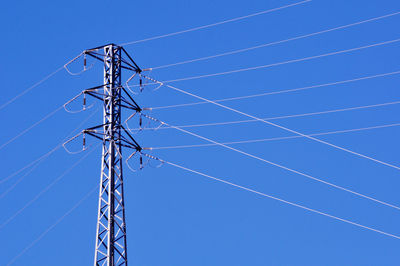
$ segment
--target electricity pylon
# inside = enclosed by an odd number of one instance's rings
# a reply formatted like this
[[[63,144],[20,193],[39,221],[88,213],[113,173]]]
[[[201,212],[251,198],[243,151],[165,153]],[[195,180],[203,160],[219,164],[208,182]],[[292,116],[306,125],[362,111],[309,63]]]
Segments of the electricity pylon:
[[[124,188],[122,165],[123,161],[122,154],[122,147],[126,147],[134,150],[133,154],[137,152],[141,153],[142,148],[140,146],[131,135],[123,126],[121,122],[121,109],[125,108],[140,114],[142,110],[133,99],[121,84],[121,73],[123,69],[134,72],[130,79],[136,75],[141,76],[142,71],[128,54],[123,47],[113,44],[107,45],[86,50],[82,54],[84,57],[84,68],[86,71],[86,55],[90,56],[104,63],[104,84],[90,89],[84,90],[80,95],[84,94],[84,106],[86,103],[86,95],[90,95],[102,101],[103,103],[103,124],[82,131],[85,148],[85,135],[91,135],[98,139],[102,140],[102,150],[101,173],[99,194],[96,239],[94,265],[105,265],[109,266],[120,265],[127,265],[127,237],[125,215]]]

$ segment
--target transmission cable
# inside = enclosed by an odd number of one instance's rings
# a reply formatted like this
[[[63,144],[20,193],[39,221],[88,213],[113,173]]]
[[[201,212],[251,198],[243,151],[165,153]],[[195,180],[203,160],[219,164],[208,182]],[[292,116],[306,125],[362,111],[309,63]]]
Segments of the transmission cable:
[[[0,150],[20,137],[35,127],[40,124],[54,115],[59,111],[64,108],[65,110],[65,105],[70,102],[70,100],[68,101],[57,108],[53,111],[44,116],[44,117],[27,128],[22,131],[18,134],[13,137],[4,143],[0,145]]]
[[[311,136],[320,136],[336,134],[345,133],[356,132],[368,130],[385,128],[394,127],[400,126],[400,123],[394,123],[392,124],[388,124],[368,127],[358,128],[353,129],[341,130],[325,132],[309,134],[307,135]],[[300,138],[304,137],[297,135],[292,136],[280,137],[270,138],[256,139],[239,141],[223,142],[221,143],[226,145],[237,144],[241,144],[262,142],[293,139]],[[206,144],[183,145],[169,146],[153,147],[148,149],[154,150],[167,149],[194,148],[216,146],[219,144],[208,143]]]
[[[369,160],[373,161],[377,163],[391,167],[400,171],[400,167],[396,166],[368,156],[350,150],[328,142],[321,140],[311,136],[306,135],[302,133],[288,128],[266,120],[257,117],[249,114],[227,106],[221,104],[216,102],[183,90],[173,86],[169,85],[164,85],[174,90],[182,93],[199,99],[203,101],[208,101],[208,102],[223,108],[234,112],[248,117],[259,121],[267,124],[284,130],[304,137],[317,142],[327,145],[332,147],[349,153]]]
[[[133,44],[138,43],[144,42],[152,40],[159,39],[184,33],[190,32],[215,26],[231,22],[237,21],[264,14],[279,10],[313,1],[311,0],[306,0],[299,2],[293,4],[287,5],[272,9],[270,9],[254,13],[244,16],[238,17],[231,19],[222,21],[215,23],[202,26],[198,27],[191,28],[186,30],[174,32],[172,33],[161,35],[156,36],[140,40],[129,42],[124,43],[119,45],[125,45],[125,46]],[[0,110],[1,110],[16,100],[44,82],[53,76],[64,68],[65,68],[65,64],[36,83],[5,103],[0,106]],[[72,62],[76,57],[71,60]]]
[[[9,261],[7,265],[11,265],[12,264],[19,258],[35,245],[38,242],[48,233],[76,209],[90,196],[94,193],[99,186],[100,185],[97,185],[93,188],[70,209],[63,215],[53,224],[49,227],[43,232],[33,241],[28,245],[19,253],[13,259]]]
[[[354,48],[336,51],[313,56],[306,57],[295,59],[274,63],[263,65],[251,67],[243,68],[222,72],[213,73],[187,77],[161,81],[162,84],[170,83],[174,82],[191,80],[203,78],[213,77],[230,74],[267,68],[293,63],[306,61],[325,57],[357,51],[369,48],[376,47],[389,44],[400,42],[400,38],[391,40],[358,47]]]
[[[151,37],[139,40],[123,43],[119,45],[124,46],[150,41],[163,38],[177,35],[190,32],[208,28],[228,23],[245,19],[260,15],[269,13],[287,8],[299,5],[306,3],[311,2],[311,0],[305,0],[307,1],[303,1],[283,6],[258,12],[243,16],[237,17],[231,19],[225,20],[218,22],[201,26],[197,27],[195,27],[180,31],[170,33]]]
[[[162,160],[165,163],[192,173],[194,173],[228,185],[257,194],[261,196],[265,197],[296,207],[315,213],[337,220],[346,223],[359,227],[391,237],[398,239],[400,239],[400,236],[389,233],[370,227],[345,219],[314,209],[295,203],[267,194],[262,192],[239,185],[222,179],[194,170],[188,168],[171,162]]]
[[[262,93],[242,96],[226,98],[213,100],[213,101],[218,102],[223,102],[237,100],[246,99],[265,96],[279,94],[287,93],[306,90],[310,89],[330,86],[344,84],[359,81],[388,76],[400,74],[400,71],[395,71],[393,72],[387,72],[385,73],[372,75],[351,79],[339,81],[327,83],[308,86],[290,89]],[[180,107],[185,107],[189,106],[205,104],[210,104],[206,101],[198,101],[200,102],[187,103],[171,105],[154,107],[150,108],[153,110],[173,108]]]
[[[60,67],[53,72],[48,75],[36,83],[19,94],[5,103],[0,106],[0,110],[1,110],[13,102],[27,93],[31,90],[38,86],[53,76],[64,68],[64,66],[63,66],[61,67]]]
[[[89,151],[76,162],[69,168],[66,170],[48,185],[38,193],[35,196],[35,197],[28,202],[4,222],[0,225],[0,230],[2,229],[16,217],[36,201],[46,192],[70,172],[79,164],[91,154],[95,149],[94,147],[91,151]],[[96,147],[99,146],[98,144]]]
[[[273,162],[257,156],[243,151],[224,144],[205,137],[198,134],[194,133],[173,125],[167,123],[157,119],[146,116],[150,119],[154,119],[164,125],[172,127],[182,132],[193,136],[206,141],[220,146],[239,153],[249,157],[263,162],[280,168],[316,181],[332,187],[358,196],[378,203],[395,209],[400,210],[400,207],[392,204],[387,203],[369,196],[359,193],[341,186],[328,182],[310,175],[301,172]]]
[[[304,117],[325,114],[329,114],[333,113],[351,111],[372,108],[388,106],[400,104],[400,101],[395,101],[393,102],[389,102],[377,104],[360,106],[344,108],[330,110],[314,112],[305,113],[289,115],[271,117],[261,118],[264,120],[275,120],[291,118]],[[202,127],[213,126],[229,125],[246,123],[257,122],[259,121],[255,119],[249,119],[247,120],[230,121],[224,122],[203,123],[199,124],[179,125],[179,127],[184,128]],[[144,128],[144,130],[153,130],[156,128]],[[158,129],[171,129],[168,127],[161,127]]]
[[[4,178],[0,180],[0,184],[4,183],[5,182],[21,172],[31,166],[34,166],[17,180],[11,187],[1,194],[0,195],[0,200],[4,197],[10,192],[25,178],[37,167],[49,157],[49,156],[60,148],[61,148],[66,139],[67,139],[73,135],[75,131],[79,130],[90,118],[94,116],[94,114],[100,109],[98,108],[86,118],[73,130],[67,135],[65,136],[64,140],[48,152],[33,161],[15,172]]]
[[[245,48],[222,53],[214,55],[202,57],[194,59],[187,60],[175,63],[168,64],[155,67],[152,67],[153,70],[165,68],[190,63],[211,59],[220,57],[230,55],[236,54],[252,50],[257,49],[284,43],[296,40],[298,40],[314,36],[321,34],[338,30],[343,29],[362,24],[394,16],[400,14],[400,12],[395,12],[386,15],[380,16],[365,20],[332,28],[312,33],[303,35],[282,40],[266,43],[258,45]]]

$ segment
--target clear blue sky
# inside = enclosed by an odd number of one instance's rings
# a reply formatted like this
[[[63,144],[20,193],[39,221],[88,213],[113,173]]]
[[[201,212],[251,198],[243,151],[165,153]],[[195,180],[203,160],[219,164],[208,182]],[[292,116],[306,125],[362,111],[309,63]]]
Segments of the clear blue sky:
[[[125,167],[125,180],[129,265],[166,266],[195,265],[399,265],[400,240],[344,223],[186,172],[166,165],[158,169],[148,167],[135,174]],[[73,1],[5,1],[0,9],[2,60],[0,66],[2,85],[0,104],[4,103],[65,63],[83,50],[111,42],[123,43],[212,23],[296,2],[292,0],[246,1]],[[305,4],[235,22],[172,37],[125,46],[128,51],[143,69],[285,39],[400,11],[400,2],[371,0],[333,1],[315,0]],[[154,150],[152,154],[187,167],[287,200],[399,236],[400,211],[333,188],[220,147]],[[399,71],[399,42],[349,53],[246,72],[173,83],[178,87],[211,99],[232,97],[297,88],[385,73]],[[284,140],[235,145],[234,147],[274,162],[395,205],[399,205],[400,171],[304,138]],[[161,81],[262,65],[322,54],[400,38],[398,27],[400,20],[397,16],[312,37],[234,55],[152,71],[151,75]],[[5,265],[36,239],[71,208],[99,182],[101,150],[97,147],[87,158],[0,230],[0,264]],[[399,101],[398,83],[400,75],[383,77],[344,84],[230,102],[226,105],[260,117],[283,116]],[[14,265],[89,265],[93,263],[97,209],[97,191],[15,261]],[[79,77],[62,71],[0,111],[1,122],[0,146],[86,88],[102,84],[102,71],[99,63]],[[62,110],[0,150],[1,180],[54,147],[96,109],[70,115]],[[274,120],[278,124],[308,134],[400,123],[400,105],[387,106],[303,117]],[[70,155],[60,148],[22,180],[10,193],[0,199],[0,225],[6,221],[85,154]],[[399,126],[320,136],[324,140],[394,165],[400,165]],[[195,106],[155,110],[150,115],[176,125],[244,120],[241,115],[208,104]],[[288,132],[258,122],[232,125],[192,128],[197,134],[222,142],[291,136]],[[143,147],[201,144],[206,142],[171,129],[154,132],[142,132],[134,136]],[[198,100],[164,87],[156,92],[145,92],[135,98],[141,107],[149,107],[194,102]],[[0,184],[0,193],[4,193],[23,176],[24,172]],[[103,116],[98,111],[82,128],[99,124]],[[88,143],[97,145],[92,138]]]

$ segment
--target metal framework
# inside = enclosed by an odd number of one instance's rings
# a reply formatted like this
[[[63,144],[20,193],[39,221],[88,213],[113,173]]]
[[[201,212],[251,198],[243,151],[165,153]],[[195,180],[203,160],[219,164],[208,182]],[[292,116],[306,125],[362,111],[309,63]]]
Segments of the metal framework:
[[[124,88],[121,83],[121,73],[123,69],[133,71],[134,75],[139,74],[143,71],[139,68],[123,47],[113,44],[103,46],[94,48],[83,52],[86,70],[86,56],[88,55],[104,63],[104,84],[83,91],[84,100],[87,94],[95,97],[103,102],[103,124],[87,129],[82,132],[84,137],[84,146],[85,144],[85,134],[90,135],[102,141],[102,154],[99,196],[94,265],[105,265],[109,266],[120,265],[127,265],[127,239],[125,213],[124,188],[122,165],[122,147],[126,147],[134,150],[140,153],[142,149],[140,146],[123,126],[121,122],[121,112],[122,108],[127,108],[139,114],[142,110]]]
[[[125,215],[124,190],[122,166],[121,129],[119,126],[121,123],[121,63],[121,49],[112,45],[104,47],[104,93],[103,126],[104,134],[103,138],[102,159],[99,196],[96,240],[95,265],[127,265],[127,260],[126,226]]]

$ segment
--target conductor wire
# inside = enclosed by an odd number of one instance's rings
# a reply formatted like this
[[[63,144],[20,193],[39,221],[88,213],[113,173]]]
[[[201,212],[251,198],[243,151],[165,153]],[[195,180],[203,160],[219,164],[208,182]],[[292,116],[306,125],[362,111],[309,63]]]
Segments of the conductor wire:
[[[246,99],[265,96],[279,94],[294,92],[317,88],[330,86],[343,84],[371,79],[390,76],[400,74],[400,71],[394,71],[390,72],[372,75],[351,79],[320,84],[302,87],[284,90],[275,91],[256,94],[242,96],[226,98],[213,100],[213,101],[218,102],[222,102]],[[166,109],[180,107],[184,107],[203,104],[210,104],[206,101],[199,101],[199,102],[170,105],[164,106],[154,107],[150,108],[153,110],[162,109]]]
[[[257,117],[244,112],[238,110],[207,99],[202,97],[170,85],[164,85],[174,90],[182,93],[199,99],[213,104],[223,108],[234,112],[248,117],[259,121],[267,124],[284,130],[304,137],[317,142],[327,145],[332,147],[349,153],[358,156],[375,162],[380,164],[388,166],[395,169],[400,170],[400,167],[382,161],[350,150],[328,142],[321,140],[311,136],[306,135],[302,133],[288,128],[266,120]]]
[[[239,153],[252,158],[263,162],[280,168],[302,176],[324,184],[335,188],[355,195],[378,203],[395,209],[400,210],[400,207],[392,204],[387,203],[369,196],[359,193],[341,186],[328,182],[310,175],[301,172],[273,162],[232,147],[197,134],[186,130],[181,128],[164,122],[154,118],[148,117],[149,119],[153,119],[158,121],[163,124],[174,128],[182,132],[193,136],[206,141],[220,146]]]
[[[296,207],[330,218],[362,228],[368,230],[381,234],[388,236],[393,238],[400,239],[400,236],[389,233],[370,227],[345,219],[314,209],[292,202],[270,195],[256,190],[239,185],[204,173],[194,170],[188,168],[168,161],[163,161],[164,163],[181,169],[213,180],[219,182],[235,187],[242,190],[257,194],[261,196],[265,197]]]
[[[33,241],[28,245],[19,253],[13,259],[9,261],[7,265],[11,265],[12,264],[19,258],[35,245],[37,243],[55,227],[60,223],[69,215],[76,209],[90,196],[96,191],[99,186],[100,185],[97,185],[93,188],[71,208],[62,216],[54,223],[49,227]]]
[[[242,72],[267,68],[293,63],[306,61],[330,56],[352,52],[361,50],[380,46],[399,42],[400,38],[392,40],[381,42],[354,48],[336,51],[318,55],[289,60],[280,62],[263,65],[252,67],[244,68],[233,70],[208,74],[193,76],[188,77],[184,78],[173,79],[160,82],[165,83],[170,83],[174,82],[191,80],[218,76]]]
[[[229,55],[231,55],[257,49],[284,43],[296,40],[298,40],[318,35],[325,33],[334,31],[347,28],[358,25],[394,16],[400,14],[400,12],[395,12],[386,15],[380,16],[365,20],[345,25],[324,30],[308,34],[303,35],[282,40],[278,41],[271,42],[246,48],[235,50],[214,55],[202,57],[194,59],[182,61],[180,62],[153,67],[152,69],[160,69],[179,65],[196,62],[211,59]]]
[[[58,182],[66,175],[70,172],[79,164],[91,154],[95,149],[92,149],[92,150],[88,152],[83,156],[69,168],[66,170],[48,185],[43,189],[32,199],[28,202],[21,208],[0,225],[0,230],[2,229],[27,208],[35,202],[46,192]]]
[[[335,134],[343,133],[356,132],[368,130],[385,128],[392,127],[400,126],[400,123],[392,123],[394,124],[390,124],[375,126],[360,128],[333,131],[310,134],[307,135],[311,136],[319,136]],[[271,141],[284,140],[300,138],[304,138],[303,137],[298,135],[293,135],[295,136],[280,137],[270,138],[256,139],[239,141],[223,142],[221,143],[226,145],[237,144],[241,144],[261,142]],[[152,147],[151,150],[168,149],[192,148],[206,147],[213,146],[218,146],[217,144],[209,143],[205,144],[183,145],[172,146]]]
[[[145,42],[158,39],[164,38],[181,34],[199,30],[208,28],[228,23],[245,19],[260,15],[269,13],[287,8],[299,5],[306,3],[311,2],[311,0],[305,0],[307,1],[303,1],[283,6],[258,12],[247,15],[234,18],[214,23],[201,26],[197,27],[190,28],[186,30],[179,31],[171,33],[155,36],[139,40],[123,43],[119,45],[124,46],[125,46],[133,44]]]

